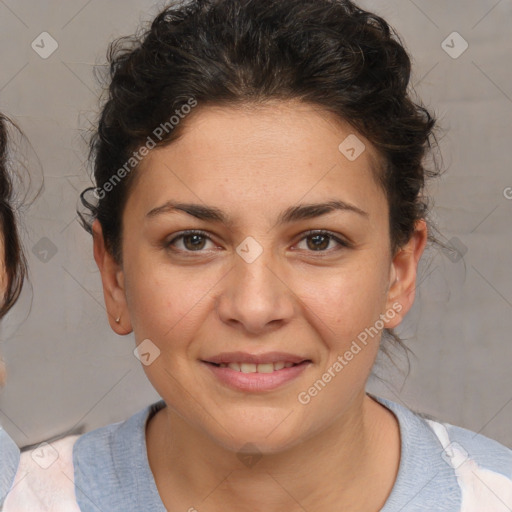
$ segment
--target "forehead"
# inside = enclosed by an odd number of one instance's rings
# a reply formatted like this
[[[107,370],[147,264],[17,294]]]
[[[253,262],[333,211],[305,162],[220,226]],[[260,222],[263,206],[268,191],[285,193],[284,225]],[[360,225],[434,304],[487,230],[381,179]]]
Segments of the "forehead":
[[[384,193],[375,178],[380,158],[372,145],[346,122],[339,120],[334,114],[300,102],[278,102],[262,106],[245,106],[240,108],[213,106],[199,107],[185,120],[181,137],[167,146],[153,149],[138,167],[134,195],[144,200],[144,207],[154,207],[153,203],[164,202],[177,196],[195,202],[230,204],[235,208],[261,207],[262,203],[287,205],[303,200],[310,202],[335,197],[352,203],[367,204],[376,209],[386,207]]]

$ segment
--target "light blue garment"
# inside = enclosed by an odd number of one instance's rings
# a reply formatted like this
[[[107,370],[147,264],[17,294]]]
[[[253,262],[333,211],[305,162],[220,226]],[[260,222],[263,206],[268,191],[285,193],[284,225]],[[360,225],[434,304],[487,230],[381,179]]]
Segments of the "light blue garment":
[[[19,448],[0,425],[0,510],[6,497],[6,496],[11,488],[19,464],[20,454]]]
[[[161,500],[148,462],[145,435],[145,426],[148,419],[166,404],[162,401],[144,409],[124,422],[117,423],[95,430],[84,435],[76,441],[73,451],[73,458],[75,481],[75,491],[78,503],[82,512],[90,511],[99,512],[167,512]]]
[[[74,447],[73,458],[75,469],[75,489],[79,506],[83,512],[165,512],[148,463],[145,438],[145,427],[147,419],[165,405],[162,401],[146,408],[125,421],[92,431],[79,438]],[[398,475],[390,496],[380,512],[460,512],[462,503],[461,478],[459,470],[454,468],[438,437],[425,418],[398,404],[381,398],[373,397],[393,412],[399,421],[401,438],[401,457]],[[484,469],[485,474],[496,475],[500,481],[505,481],[505,492],[512,492],[512,451],[497,442],[462,428],[437,424],[448,435],[455,452],[467,454],[468,462],[460,467]],[[467,497],[472,494],[466,487],[464,504],[467,505]],[[484,510],[478,507],[466,510]]]

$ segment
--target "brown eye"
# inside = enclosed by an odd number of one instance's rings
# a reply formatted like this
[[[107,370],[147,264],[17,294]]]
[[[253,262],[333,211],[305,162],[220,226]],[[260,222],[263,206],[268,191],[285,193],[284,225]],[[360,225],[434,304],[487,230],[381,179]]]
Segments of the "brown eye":
[[[347,248],[350,247],[350,244],[336,236],[332,233],[327,231],[311,231],[306,233],[302,240],[307,240],[306,245],[308,250],[315,252],[330,252],[332,250],[327,250],[332,241],[339,246],[331,249],[335,251],[343,247]]]
[[[201,231],[188,231],[182,233],[174,238],[169,242],[165,244],[166,248],[172,248],[178,251],[185,252],[198,252],[205,248],[206,241],[212,241],[210,237],[205,233]],[[176,247],[178,241],[182,242],[182,248]]]
[[[189,235],[185,235],[183,238],[184,245],[187,249],[194,250],[198,250],[203,248],[205,243],[205,238],[201,235],[196,234],[193,234]]]
[[[307,237],[308,242],[311,241],[311,243],[308,243],[308,248],[312,249],[313,250],[322,250],[327,249],[331,240],[328,236],[324,235],[316,234],[318,235],[314,235]]]

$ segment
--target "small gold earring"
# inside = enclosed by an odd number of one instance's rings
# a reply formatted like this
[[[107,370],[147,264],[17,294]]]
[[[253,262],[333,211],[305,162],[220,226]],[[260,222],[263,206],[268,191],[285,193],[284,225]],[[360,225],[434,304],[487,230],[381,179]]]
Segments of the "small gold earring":
[[[115,322],[119,324],[120,322],[120,317],[117,317],[115,320]]]

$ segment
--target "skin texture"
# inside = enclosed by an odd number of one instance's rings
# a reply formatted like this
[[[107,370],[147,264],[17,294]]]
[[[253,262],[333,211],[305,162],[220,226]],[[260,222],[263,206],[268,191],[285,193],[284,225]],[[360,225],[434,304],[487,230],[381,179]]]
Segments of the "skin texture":
[[[383,325],[389,329],[398,325],[413,303],[417,265],[426,243],[426,223],[419,221],[409,243],[393,256],[390,247],[387,200],[373,173],[379,157],[370,143],[360,135],[367,148],[355,161],[349,161],[337,148],[354,130],[327,113],[302,103],[286,102],[255,108],[198,107],[187,120],[183,137],[166,147],[154,149],[141,163],[123,215],[122,266],[106,251],[99,222],[93,225],[95,258],[100,269],[111,327],[119,334],[134,332],[137,344],[149,338],[161,353],[144,371],[167,405],[147,425],[148,458],[162,499],[169,510],[187,510],[195,505],[200,511],[259,510],[336,510],[342,505],[348,510],[377,510],[384,504],[396,477],[400,455],[399,429],[395,416],[365,394],[365,386],[378,350],[380,335],[374,337],[306,406],[298,402],[298,394],[309,389],[346,352],[358,335],[399,302],[401,311]],[[215,379],[201,361],[225,351],[260,353],[282,350],[312,361],[299,377],[272,391],[251,393],[230,389]],[[277,216],[288,207],[340,199],[366,212],[334,211],[316,218],[279,225]],[[171,200],[218,207],[232,219],[232,225],[202,220],[176,210],[147,217],[147,213]],[[248,264],[235,250],[250,235],[264,250],[256,260]],[[323,250],[315,250],[314,240],[303,234],[310,229],[328,230],[351,246],[344,247],[328,237],[317,242]],[[194,250],[193,240],[173,239],[185,229],[201,229],[210,235]],[[240,451],[252,451],[263,457],[249,467],[240,461]]]

